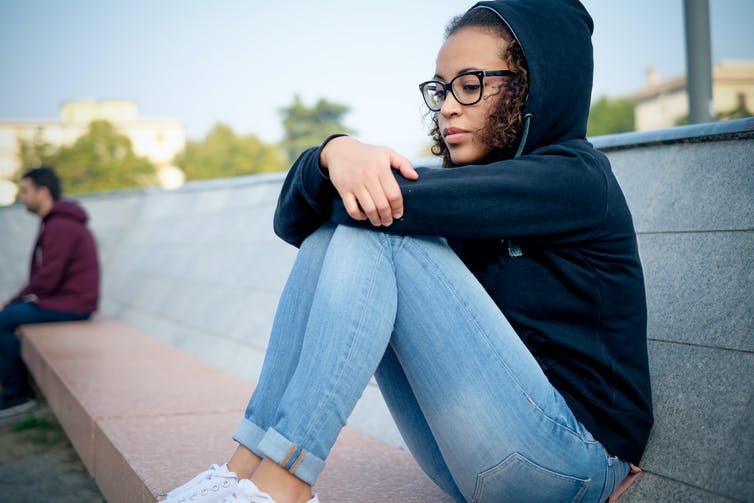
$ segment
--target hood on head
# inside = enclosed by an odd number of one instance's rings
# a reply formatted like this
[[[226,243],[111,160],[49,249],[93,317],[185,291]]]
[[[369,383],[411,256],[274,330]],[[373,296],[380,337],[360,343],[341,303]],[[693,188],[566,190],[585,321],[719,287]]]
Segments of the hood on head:
[[[498,14],[511,30],[521,46],[529,68],[529,94],[524,112],[531,115],[531,122],[523,150],[524,155],[542,146],[578,138],[585,138],[592,89],[593,67],[593,56],[591,38],[593,27],[592,18],[578,0],[499,0],[478,2],[473,8],[488,8]]]
[[[53,216],[67,218],[84,224],[88,221],[88,216],[84,209],[77,202],[69,200],[59,200],[54,203],[52,208],[45,218],[45,221]]]

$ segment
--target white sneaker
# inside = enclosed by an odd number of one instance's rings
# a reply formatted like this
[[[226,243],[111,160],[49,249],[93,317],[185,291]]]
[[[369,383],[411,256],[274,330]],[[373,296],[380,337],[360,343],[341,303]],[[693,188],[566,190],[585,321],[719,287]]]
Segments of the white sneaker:
[[[274,499],[268,494],[261,491],[254,483],[247,479],[243,479],[238,484],[235,490],[228,496],[219,503],[276,503]],[[306,503],[319,503],[318,497],[315,495]]]
[[[236,473],[229,471],[226,463],[221,466],[214,464],[205,471],[199,474],[189,481],[167,493],[166,498],[162,503],[215,503],[219,502],[232,493],[238,484],[238,478]]]

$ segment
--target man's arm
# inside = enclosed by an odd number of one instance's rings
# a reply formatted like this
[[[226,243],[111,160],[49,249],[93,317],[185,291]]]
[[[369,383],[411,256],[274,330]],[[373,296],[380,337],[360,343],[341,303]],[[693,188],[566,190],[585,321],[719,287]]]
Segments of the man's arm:
[[[35,248],[34,253],[40,253],[40,257],[35,257],[32,271],[28,283],[11,301],[25,300],[32,296],[41,297],[48,296],[58,289],[68,262],[76,245],[75,230],[71,226],[76,225],[63,220],[51,220],[47,223],[39,242],[39,249]]]

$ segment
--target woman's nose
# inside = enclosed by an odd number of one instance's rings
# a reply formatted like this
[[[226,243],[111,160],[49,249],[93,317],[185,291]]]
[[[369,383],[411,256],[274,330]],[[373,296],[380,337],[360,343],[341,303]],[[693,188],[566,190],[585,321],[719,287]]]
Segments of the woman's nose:
[[[463,106],[457,100],[454,94],[450,92],[448,92],[441,106],[440,112],[443,116],[448,117],[459,113]]]

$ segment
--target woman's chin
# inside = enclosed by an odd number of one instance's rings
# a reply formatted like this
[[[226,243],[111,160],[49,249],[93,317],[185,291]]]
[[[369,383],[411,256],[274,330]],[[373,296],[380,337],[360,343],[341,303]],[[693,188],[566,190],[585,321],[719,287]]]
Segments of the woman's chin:
[[[461,165],[472,164],[477,163],[484,159],[486,153],[477,152],[473,149],[460,147],[458,148],[453,148],[449,149],[450,158],[454,165],[460,166]]]

